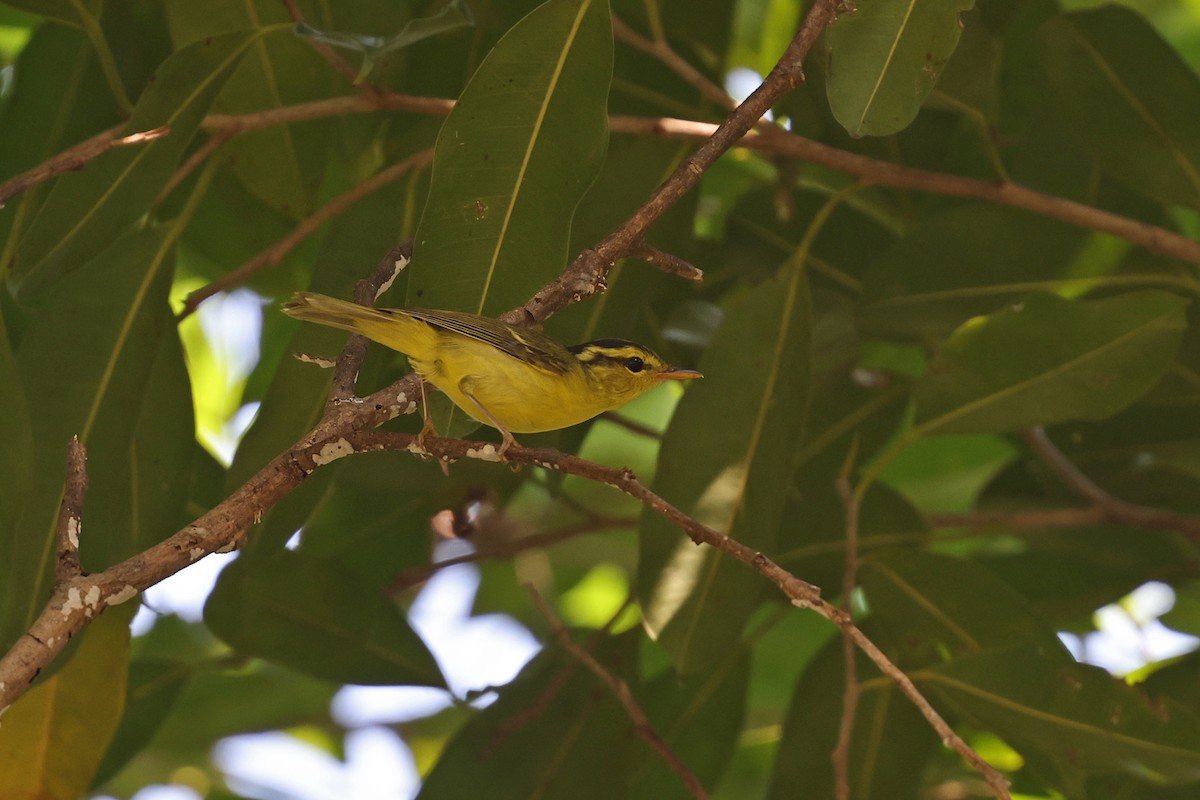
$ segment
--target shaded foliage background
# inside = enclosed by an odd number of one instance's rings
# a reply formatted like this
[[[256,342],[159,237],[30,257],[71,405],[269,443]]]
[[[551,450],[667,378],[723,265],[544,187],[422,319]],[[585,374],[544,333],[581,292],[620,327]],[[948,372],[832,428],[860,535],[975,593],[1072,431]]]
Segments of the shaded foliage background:
[[[881,162],[1033,190],[1195,239],[1200,238],[1200,25],[1185,3],[1092,4],[1005,0],[904,3],[879,0],[842,13],[806,62],[807,80],[774,110],[795,135],[874,160],[856,172],[773,153],[770,142],[728,153],[650,232],[648,242],[706,271],[697,285],[634,260],[617,264],[601,293],[551,318],[546,330],[565,341],[621,335],[707,374],[683,396],[659,391],[610,420],[521,440],[632,468],[664,498],[838,597],[851,533],[853,606],[862,626],[968,740],[1029,796],[1187,798],[1200,780],[1200,656],[1149,665],[1133,685],[1073,660],[1055,631],[1089,631],[1092,612],[1152,579],[1172,585],[1181,601],[1169,624],[1200,636],[1200,348],[1197,263],[1026,207],[916,190],[882,177]],[[91,454],[82,565],[93,572],[135,555],[212,507],[317,422],[329,391],[328,373],[290,358],[295,351],[334,356],[345,337],[279,316],[273,302],[303,287],[345,297],[393,245],[415,236],[415,258],[380,301],[499,314],[519,305],[628,216],[695,146],[656,118],[719,121],[727,111],[710,91],[733,68],[769,71],[805,10],[792,0],[612,1],[610,10],[604,2],[299,2],[304,30],[278,1],[6,2],[0,8],[0,181],[19,175],[106,128],[128,135],[169,125],[169,135],[107,151],[82,167],[16,193],[0,213],[0,564],[0,648],[7,649],[38,615],[54,580],[54,539],[67,439],[78,434]],[[546,471],[467,461],[442,470],[403,452],[345,458],[322,468],[262,518],[208,600],[204,624],[165,618],[131,642],[128,604],[103,615],[6,715],[0,733],[0,785],[13,797],[124,796],[191,766],[208,776],[211,797],[231,797],[207,753],[223,735],[289,729],[339,752],[344,731],[329,718],[328,699],[342,683],[444,686],[442,671],[404,616],[434,557],[431,518],[449,508],[465,516],[484,579],[475,612],[503,611],[539,633],[546,647],[487,708],[463,706],[397,728],[420,755],[425,797],[689,797],[677,775],[635,735],[622,705],[558,643],[521,584],[530,582],[551,605],[601,571],[620,578],[592,599],[611,619],[556,608],[598,660],[628,685],[660,737],[716,797],[832,797],[846,668],[835,627],[791,607],[752,570],[704,547],[609,488]],[[843,788],[864,799],[987,794],[890,682],[864,660]],[[176,322],[189,294],[213,284],[249,286],[268,299],[257,367],[236,380],[193,316]],[[242,403],[262,403],[231,464],[203,446]],[[404,359],[372,347],[358,381],[364,395],[405,373]],[[849,525],[836,481],[850,469],[858,521]],[[450,414],[436,408],[442,432],[488,437]],[[559,531],[562,540],[536,550],[521,538]],[[336,48],[340,71],[314,44]]]

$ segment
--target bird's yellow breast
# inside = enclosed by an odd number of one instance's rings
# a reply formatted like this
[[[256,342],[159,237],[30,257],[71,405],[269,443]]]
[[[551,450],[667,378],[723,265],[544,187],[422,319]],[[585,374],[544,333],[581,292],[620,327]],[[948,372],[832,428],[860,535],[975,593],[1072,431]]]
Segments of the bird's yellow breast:
[[[566,374],[550,372],[498,351],[490,345],[460,336],[442,336],[438,344],[436,359],[424,360],[410,357],[410,363],[423,379],[450,397],[452,401],[480,423],[493,424],[468,395],[474,396],[500,424],[513,433],[541,432],[568,427],[590,419],[608,409],[603,397],[591,391],[583,368],[575,364]]]

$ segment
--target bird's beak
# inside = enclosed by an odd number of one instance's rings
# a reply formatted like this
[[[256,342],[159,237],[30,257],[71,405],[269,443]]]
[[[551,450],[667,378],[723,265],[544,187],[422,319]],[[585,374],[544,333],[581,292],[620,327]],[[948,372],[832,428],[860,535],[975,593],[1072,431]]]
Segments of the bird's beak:
[[[670,368],[662,372],[657,373],[656,380],[687,380],[700,378],[704,377],[701,372],[695,370]]]

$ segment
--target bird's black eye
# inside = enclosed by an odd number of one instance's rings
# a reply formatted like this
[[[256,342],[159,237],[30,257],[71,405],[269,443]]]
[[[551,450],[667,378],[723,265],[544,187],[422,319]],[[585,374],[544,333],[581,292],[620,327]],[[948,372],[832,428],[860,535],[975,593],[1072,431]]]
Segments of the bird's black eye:
[[[625,366],[632,372],[636,373],[640,372],[644,369],[645,364],[642,358],[635,356],[625,359]]]

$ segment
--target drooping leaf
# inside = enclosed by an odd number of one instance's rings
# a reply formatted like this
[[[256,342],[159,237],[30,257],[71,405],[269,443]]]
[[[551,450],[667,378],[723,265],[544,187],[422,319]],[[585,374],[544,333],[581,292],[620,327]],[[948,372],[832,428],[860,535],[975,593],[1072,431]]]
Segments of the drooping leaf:
[[[855,717],[849,757],[850,796],[875,800],[899,800],[920,798],[921,774],[913,765],[923,763],[937,750],[937,737],[910,701],[901,694],[892,681],[882,678],[859,653],[857,667],[862,689]],[[769,800],[800,797],[833,797],[834,779],[831,753],[837,741],[841,714],[845,671],[840,638],[831,639],[810,665],[797,684],[784,720],[774,763]]]
[[[883,136],[898,132],[911,123],[953,52],[961,34],[959,14],[973,6],[973,0],[930,0],[923,2],[908,0],[881,0],[857,6],[856,12],[840,15],[826,32],[829,66],[827,87],[830,106],[836,119],[853,136]]]
[[[92,781],[93,788],[101,786],[144,748],[170,713],[192,674],[192,667],[178,659],[155,658],[151,659],[135,659],[129,665],[125,707],[118,727]]]
[[[1107,171],[1134,188],[1162,201],[1200,208],[1200,134],[1194,122],[1200,115],[1200,78],[1137,12],[1123,6],[1111,5],[1057,16],[1041,27],[1041,66],[1063,123]]]
[[[124,706],[130,643],[129,622],[138,604],[130,603],[109,609],[88,626],[73,657],[58,673],[31,689],[6,712],[0,734],[0,784],[8,797],[47,800],[75,800],[85,794],[121,719]]]
[[[802,265],[788,264],[775,277],[737,296],[730,304],[727,317],[700,366],[708,376],[691,387],[675,413],[663,443],[654,491],[702,522],[751,547],[769,552],[778,530],[788,490],[778,476],[789,474],[805,418],[809,387],[811,310],[806,271]],[[670,652],[682,674],[702,671],[720,659],[740,638],[746,619],[757,604],[761,580],[752,570],[706,546],[698,547],[658,514],[643,515],[638,581],[645,622],[655,638]]]
[[[1141,291],[1095,300],[1066,300],[1053,295],[1033,294],[1016,306],[966,322],[947,340],[915,387],[916,422],[922,433],[1000,432],[1073,419],[1100,419],[1113,415],[1145,393],[1170,365],[1184,327],[1187,299],[1161,291]]]
[[[499,690],[499,699],[474,716],[449,743],[417,796],[426,800],[484,795],[497,800],[524,800],[531,797],[570,797],[582,800],[602,800],[625,796],[633,748],[643,745],[631,731],[629,718],[610,693],[587,668],[562,648],[547,648],[526,666],[514,681]],[[592,653],[615,674],[627,680],[636,673],[636,639],[629,635],[606,641]],[[536,715],[528,714],[530,708],[538,708]]]
[[[15,524],[25,497],[25,489],[31,477],[28,467],[33,455],[33,441],[23,383],[7,332],[2,309],[0,309],[0,441],[5,442],[6,455],[0,462],[0,531],[8,530]]]
[[[254,39],[253,34],[237,33],[198,42],[172,55],[158,70],[157,77],[138,103],[122,134],[128,135],[167,126],[171,132],[142,145],[115,148],[91,162],[86,170],[60,177],[15,253],[14,277],[22,292],[34,294],[47,288],[65,274],[80,267],[104,244],[111,241],[146,212],[171,176],[208,107]]]
[[[941,658],[947,653],[974,653],[984,649],[1036,643],[1049,658],[1056,654],[1064,661],[1070,659],[1051,626],[1037,614],[1033,606],[995,575],[970,560],[932,554],[913,548],[881,550],[863,560],[860,571],[860,583],[880,634],[917,658]]]
[[[612,70],[612,43],[607,2],[603,0],[549,0],[511,29],[484,60],[439,133],[430,192],[418,230],[408,292],[409,304],[495,315],[521,304],[566,265],[571,218],[582,196],[598,173],[607,143],[606,102]]]
[[[141,547],[154,532],[132,531],[127,523],[131,466],[129,447],[170,316],[166,300],[169,287],[170,227],[158,227],[118,240],[83,269],[68,277],[28,330],[17,354],[28,403],[41,409],[31,420],[35,447],[29,495],[19,524],[3,531],[3,551],[8,555],[12,578],[3,582],[1,642],[8,643],[26,628],[50,590],[54,529],[62,489],[67,441],[76,434],[86,446],[97,448],[92,455],[91,485],[80,552],[85,569],[101,569]],[[182,405],[164,413],[170,421],[187,412]],[[184,377],[178,371],[168,382],[182,383]],[[105,518],[112,509],[121,509],[121,516]]]
[[[340,682],[373,685],[405,684],[443,687],[444,679],[431,653],[406,621],[400,608],[376,587],[370,587],[332,561],[285,550],[252,558],[243,557],[225,569],[205,606],[205,620],[211,630],[242,652],[268,658],[312,675]]]
[[[1035,215],[990,205],[961,205],[927,217],[892,247],[878,255],[866,277],[863,304],[858,318],[868,334],[908,336],[925,340],[939,340],[969,318],[994,311],[1036,289],[1052,290],[1058,287],[1073,254],[1083,239],[1080,231]]]
[[[21,52],[13,70],[14,79],[0,114],[0,126],[5,144],[0,150],[0,178],[6,179],[34,167],[61,150],[121,121],[95,60],[94,50],[81,32],[61,25],[40,25]],[[14,199],[10,199],[0,217],[0,231],[6,235],[0,272],[6,278],[15,265],[11,256],[21,238],[28,229],[53,184],[42,184],[27,189]],[[20,132],[37,129],[42,135],[28,137]]]
[[[660,737],[707,788],[716,784],[732,755],[742,729],[750,667],[747,649],[730,651],[725,662],[711,672],[680,680],[673,670],[667,669],[646,683],[638,694],[641,705]],[[693,796],[662,758],[647,748],[643,752],[640,765],[631,774],[631,797],[643,800],[685,799]]]
[[[934,692],[1019,749],[1027,749],[1096,773],[1124,772],[1151,782],[1182,783],[1200,781],[1200,718],[1166,698],[1150,699],[1099,668],[1060,660],[1031,647],[1014,650],[991,650],[922,670],[912,676],[921,688]]]

